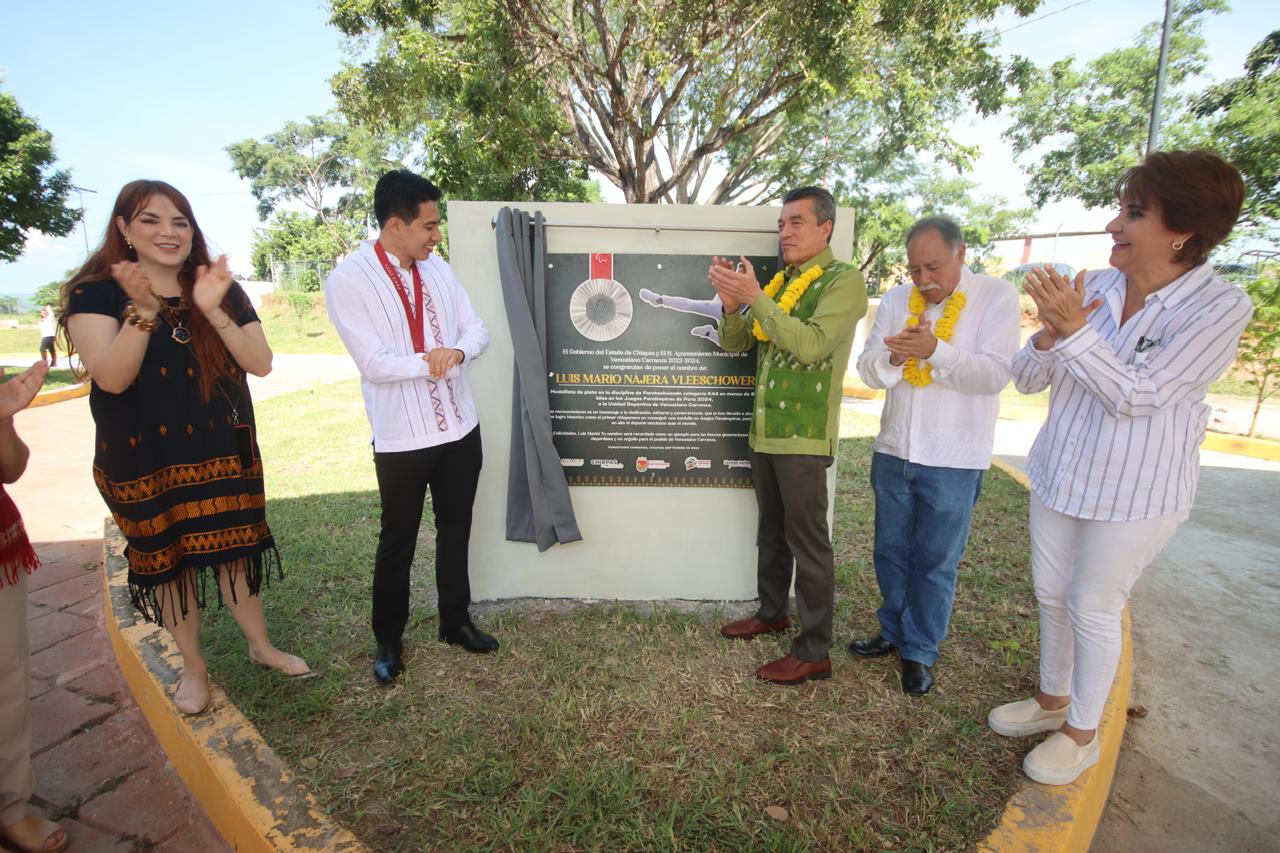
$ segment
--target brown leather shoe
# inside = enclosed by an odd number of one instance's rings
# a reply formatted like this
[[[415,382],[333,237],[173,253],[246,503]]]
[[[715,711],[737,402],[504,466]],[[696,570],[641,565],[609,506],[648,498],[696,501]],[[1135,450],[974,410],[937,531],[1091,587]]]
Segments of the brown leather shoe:
[[[774,683],[788,685],[798,684],[804,681],[825,679],[831,677],[831,665],[828,657],[816,662],[798,660],[792,653],[760,667],[755,672],[760,679]]]
[[[720,632],[724,637],[732,639],[750,639],[761,634],[773,632],[782,632],[788,630],[791,625],[789,618],[784,615],[780,621],[770,623],[764,622],[754,616],[728,623],[722,626]]]

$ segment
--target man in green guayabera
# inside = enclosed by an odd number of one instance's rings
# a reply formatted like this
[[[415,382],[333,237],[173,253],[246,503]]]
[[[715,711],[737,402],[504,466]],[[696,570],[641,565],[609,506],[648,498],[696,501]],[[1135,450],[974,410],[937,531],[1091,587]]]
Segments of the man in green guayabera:
[[[759,607],[754,616],[723,625],[720,633],[732,639],[750,639],[763,633],[789,631],[788,598],[794,572],[800,629],[787,655],[757,668],[758,678],[782,685],[830,677],[834,588],[833,551],[827,521],[827,471],[836,457],[842,385],[857,323],[866,312],[867,298],[862,274],[849,264],[835,260],[830,245],[836,211],[832,194],[818,187],[803,187],[786,194],[777,225],[784,267],[762,290],[750,262],[714,258],[708,275],[724,306],[718,332],[724,350],[740,353],[758,345],[756,390],[749,434],[753,481],[758,503],[757,564]]]

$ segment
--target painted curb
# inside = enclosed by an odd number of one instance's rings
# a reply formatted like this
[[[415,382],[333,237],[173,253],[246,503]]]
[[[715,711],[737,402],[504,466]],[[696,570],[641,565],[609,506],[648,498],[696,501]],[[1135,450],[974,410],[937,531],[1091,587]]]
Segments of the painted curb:
[[[107,519],[103,543],[105,623],[122,673],[164,752],[230,847],[237,851],[337,851],[341,853],[363,853],[366,849],[354,836],[320,811],[252,725],[229,700],[216,682],[210,681],[212,699],[208,710],[191,718],[178,712],[168,695],[179,679],[181,660],[169,633],[160,626],[137,619],[127,589],[127,567],[123,556],[124,540],[115,524]]]
[[[71,399],[87,396],[91,389],[91,383],[87,381],[77,385],[37,394],[27,408],[34,408],[49,405]]]
[[[1200,448],[1208,450],[1246,456],[1271,461],[1280,461],[1280,442],[1221,433],[1207,432]]]
[[[991,853],[1012,853],[1019,850],[1028,853],[1087,852],[1105,809],[1114,776],[1126,723],[1132,676],[1132,642],[1129,610],[1127,604],[1122,617],[1122,651],[1115,679],[1108,696],[1098,728],[1100,755],[1098,763],[1069,786],[1045,786],[1027,780],[1006,806],[999,825],[978,848]],[[1029,480],[1022,470],[995,458],[992,464],[1029,490]],[[1033,743],[1028,738],[1028,750]]]

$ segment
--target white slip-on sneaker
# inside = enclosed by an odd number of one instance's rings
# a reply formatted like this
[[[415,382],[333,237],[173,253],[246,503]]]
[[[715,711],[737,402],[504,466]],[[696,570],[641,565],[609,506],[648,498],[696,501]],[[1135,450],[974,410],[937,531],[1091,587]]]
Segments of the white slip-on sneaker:
[[[1057,710],[1044,710],[1034,697],[1006,704],[993,709],[988,716],[988,725],[995,733],[1010,737],[1021,737],[1043,732],[1057,731],[1066,720],[1069,705]]]
[[[1083,772],[1098,762],[1100,753],[1097,732],[1088,744],[1079,747],[1066,733],[1055,732],[1024,757],[1023,772],[1034,781],[1047,785],[1065,785],[1075,781]]]

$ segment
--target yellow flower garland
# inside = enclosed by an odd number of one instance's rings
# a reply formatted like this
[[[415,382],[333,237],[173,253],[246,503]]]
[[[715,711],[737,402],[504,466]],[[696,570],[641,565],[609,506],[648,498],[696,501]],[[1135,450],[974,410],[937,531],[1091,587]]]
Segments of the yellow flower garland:
[[[965,305],[966,300],[964,292],[955,291],[951,295],[934,330],[934,336],[939,340],[949,342],[954,333],[955,325]],[[931,367],[928,363],[923,364],[913,357],[907,360],[903,366],[903,378],[913,386],[923,388],[932,383]],[[908,307],[910,315],[905,323],[907,327],[917,326],[928,305],[920,290],[913,286],[909,299]]]
[[[813,283],[822,276],[823,270],[821,266],[815,265],[795,278],[790,284],[777,303],[784,314],[790,314],[800,299]],[[764,293],[772,299],[777,295],[785,278],[785,272],[780,270],[764,288]],[[757,340],[764,342],[770,340],[758,320],[753,322],[753,333]]]

